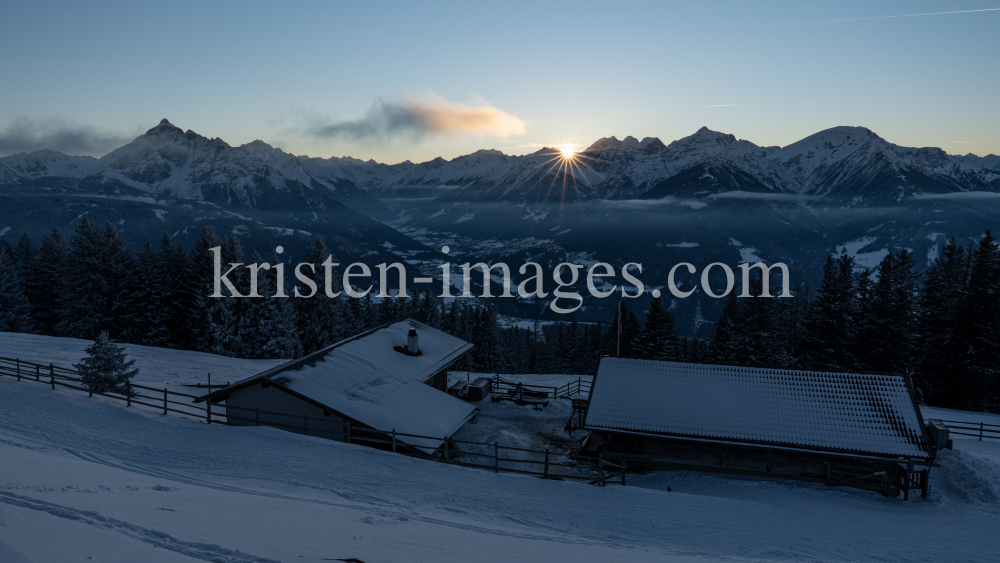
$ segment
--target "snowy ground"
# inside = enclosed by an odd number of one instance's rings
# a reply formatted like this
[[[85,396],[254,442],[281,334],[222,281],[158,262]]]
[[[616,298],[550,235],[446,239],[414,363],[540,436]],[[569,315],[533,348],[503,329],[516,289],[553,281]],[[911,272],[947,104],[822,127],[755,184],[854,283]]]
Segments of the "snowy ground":
[[[996,561],[1000,543],[1000,442],[956,438],[956,451],[941,453],[942,467],[932,471],[930,500],[905,503],[862,491],[777,480],[741,478],[684,472],[663,472],[631,477],[628,486],[594,487],[571,481],[558,482],[444,465],[268,428],[215,426],[33,383],[0,378],[0,561],[5,563],[83,561],[215,561],[219,562],[357,560],[365,562],[620,561]],[[559,419],[559,404],[548,413],[506,403],[484,405],[482,423],[518,419],[543,431]],[[178,351],[150,351],[151,359],[181,372],[202,369],[201,364],[186,366]],[[966,420],[979,415],[950,411],[946,415],[925,409],[924,416]]]
[[[157,388],[168,387],[172,391],[200,394],[190,388],[184,388],[185,384],[207,384],[208,373],[212,373],[213,385],[240,380],[286,362],[283,360],[247,360],[197,352],[174,350],[166,351],[160,348],[126,344],[125,348],[128,359],[135,359],[139,373],[133,382]],[[85,350],[92,342],[79,339],[0,332],[0,357],[7,357],[47,365],[51,363],[69,369],[86,355]]]

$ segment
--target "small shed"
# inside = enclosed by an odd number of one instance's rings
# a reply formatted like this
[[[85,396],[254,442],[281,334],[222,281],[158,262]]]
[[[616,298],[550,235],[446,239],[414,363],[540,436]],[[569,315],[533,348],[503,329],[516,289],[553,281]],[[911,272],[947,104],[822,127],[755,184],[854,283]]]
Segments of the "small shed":
[[[637,469],[669,468],[780,477],[856,487],[896,497],[918,488],[926,495],[928,473],[936,451],[928,446],[927,432],[909,379],[902,375],[838,373],[657,361],[604,357],[593,382],[584,427],[592,433],[582,452]]]
[[[341,441],[365,441],[358,436],[372,437],[374,431],[403,433],[427,437],[398,436],[399,445],[430,455],[475,414],[477,408],[446,393],[448,368],[472,349],[472,344],[414,320],[406,320],[381,326],[215,391],[199,399],[224,404],[228,423],[232,425],[268,425]]]

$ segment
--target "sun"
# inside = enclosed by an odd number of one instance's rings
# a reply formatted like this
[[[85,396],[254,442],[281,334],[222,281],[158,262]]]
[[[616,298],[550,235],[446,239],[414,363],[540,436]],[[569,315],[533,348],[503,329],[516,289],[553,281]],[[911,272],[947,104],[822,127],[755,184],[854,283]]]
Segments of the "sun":
[[[561,145],[557,146],[562,155],[563,159],[573,159],[576,151],[575,149],[576,145]]]

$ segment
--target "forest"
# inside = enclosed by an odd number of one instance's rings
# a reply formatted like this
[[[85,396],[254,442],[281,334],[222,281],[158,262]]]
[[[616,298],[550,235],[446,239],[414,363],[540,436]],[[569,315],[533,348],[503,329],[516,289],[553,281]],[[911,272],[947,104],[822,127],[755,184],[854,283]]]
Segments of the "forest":
[[[384,323],[411,317],[473,343],[476,347],[457,369],[495,373],[595,373],[602,354],[647,359],[832,371],[909,374],[923,402],[935,406],[1000,413],[1000,249],[992,232],[965,244],[952,238],[923,273],[916,273],[914,256],[905,249],[888,253],[875,269],[858,269],[851,255],[828,256],[818,288],[799,283],[791,298],[737,297],[737,291],[730,292],[709,339],[694,339],[678,334],[668,302],[654,298],[645,311],[635,311],[623,301],[605,323],[535,323],[532,327],[504,326],[494,306],[471,299],[442,300],[428,292],[405,298],[253,298],[213,298],[213,261],[209,249],[221,245],[225,263],[263,262],[257,251],[247,256],[236,234],[224,240],[207,226],[189,253],[165,234],[157,244],[147,242],[138,253],[129,248],[116,226],[83,219],[68,238],[55,227],[36,244],[26,233],[13,245],[0,236],[0,330],[96,340],[105,331],[117,342],[183,349],[247,358],[295,358]],[[332,252],[319,237],[305,261],[321,264]],[[274,274],[263,270],[258,281],[260,295],[274,294]],[[249,275],[244,267],[229,276],[243,294],[250,287]],[[750,295],[761,294],[760,278],[751,281]]]

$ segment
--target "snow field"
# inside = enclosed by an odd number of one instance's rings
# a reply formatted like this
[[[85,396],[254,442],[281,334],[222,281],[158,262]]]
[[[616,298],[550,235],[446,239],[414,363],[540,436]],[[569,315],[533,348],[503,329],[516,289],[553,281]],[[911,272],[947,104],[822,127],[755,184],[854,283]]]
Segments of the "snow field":
[[[446,465],[263,427],[212,426],[182,418],[32,382],[0,377],[0,561],[207,561],[313,561],[354,558],[366,562],[510,561],[982,561],[997,560],[1000,542],[994,531],[1000,523],[1000,442],[955,436],[956,451],[943,452],[932,474],[930,499],[907,503],[858,490],[781,480],[674,471],[629,476],[629,486],[598,487]],[[476,425],[467,425],[460,433],[543,449],[547,434],[560,434],[570,409],[565,401],[553,401],[542,410],[485,400]],[[165,366],[184,377],[227,358],[148,348],[148,366]],[[993,422],[995,416],[924,408],[924,417]],[[32,344],[51,358],[68,338]],[[25,337],[0,334],[0,355],[10,356],[10,345]],[[152,367],[149,376],[169,381]]]

